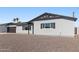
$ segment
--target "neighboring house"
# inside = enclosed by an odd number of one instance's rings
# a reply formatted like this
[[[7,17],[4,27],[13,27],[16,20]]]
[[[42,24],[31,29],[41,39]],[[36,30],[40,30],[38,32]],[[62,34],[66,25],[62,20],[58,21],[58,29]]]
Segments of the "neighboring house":
[[[75,22],[77,19],[77,18],[66,16],[55,14],[47,13],[45,13],[33,19],[28,22],[20,23],[11,23],[13,24],[9,23],[2,27],[7,28],[6,31],[3,32],[10,32],[23,33],[31,34],[38,35],[45,35],[58,36],[74,36],[76,34],[75,31]]]
[[[26,28],[28,24],[27,22],[20,23],[16,23],[12,22],[11,23],[7,23],[3,24],[0,25],[0,32],[3,33],[3,32],[6,33],[27,33],[28,35],[28,29],[26,29]]]
[[[1,24],[0,27],[0,32],[3,33],[11,33],[12,31],[12,33],[15,32],[16,32],[16,24],[14,23],[4,23],[6,24]]]

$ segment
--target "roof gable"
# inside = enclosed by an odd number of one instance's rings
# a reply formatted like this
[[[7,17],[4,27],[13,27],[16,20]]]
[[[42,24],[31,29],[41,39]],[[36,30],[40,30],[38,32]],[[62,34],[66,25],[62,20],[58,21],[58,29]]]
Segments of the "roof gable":
[[[77,18],[66,16],[55,14],[47,13],[45,13],[31,20],[30,22],[35,21],[43,20],[56,19],[65,19],[73,21],[76,21],[77,19]]]

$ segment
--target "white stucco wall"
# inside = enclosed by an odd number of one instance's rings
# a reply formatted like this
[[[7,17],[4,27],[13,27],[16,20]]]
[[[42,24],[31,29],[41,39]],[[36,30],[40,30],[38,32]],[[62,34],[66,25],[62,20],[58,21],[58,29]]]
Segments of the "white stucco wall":
[[[28,34],[28,30],[22,30],[22,26],[16,26],[16,33],[21,33]],[[32,26],[30,31],[29,29],[29,34],[32,34]]]
[[[74,36],[74,24],[75,26],[74,21],[72,21],[64,19],[56,19],[54,20],[50,20],[38,21],[34,21],[34,34],[37,35],[47,35],[60,36]],[[41,23],[52,23],[55,22],[55,29],[51,28],[47,28],[41,29],[40,26]]]
[[[21,35],[21,33],[26,34],[28,34],[28,30],[22,30],[22,26],[16,26],[16,33],[20,33]],[[32,30],[29,30],[29,34],[32,34]]]
[[[22,26],[16,26],[16,33],[24,33],[28,34],[28,31],[26,30],[22,30]]]
[[[0,25],[0,33],[6,33],[7,31],[7,27],[4,25]]]
[[[77,27],[77,33],[79,36],[79,27]]]

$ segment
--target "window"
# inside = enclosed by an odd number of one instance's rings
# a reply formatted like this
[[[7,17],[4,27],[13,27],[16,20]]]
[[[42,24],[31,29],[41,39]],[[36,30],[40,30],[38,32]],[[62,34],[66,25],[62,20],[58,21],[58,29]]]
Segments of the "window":
[[[22,26],[22,29],[25,30],[31,30],[31,26]]]
[[[55,23],[42,23],[41,25],[41,29],[46,28],[54,28],[55,30]]]
[[[41,30],[43,28],[43,24],[41,24]]]
[[[45,27],[45,24],[43,22],[41,25],[41,29]]]
[[[51,23],[51,28],[54,28],[55,30],[55,23]]]
[[[28,30],[28,27],[23,25],[22,28],[22,30]]]
[[[28,27],[25,27],[24,30],[28,30]]]
[[[50,23],[46,23],[44,24],[45,28],[50,28]]]

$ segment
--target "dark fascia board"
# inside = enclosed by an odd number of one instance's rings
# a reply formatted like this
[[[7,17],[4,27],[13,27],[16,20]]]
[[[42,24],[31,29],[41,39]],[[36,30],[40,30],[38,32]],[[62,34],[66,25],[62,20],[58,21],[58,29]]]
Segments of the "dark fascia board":
[[[18,23],[8,23],[5,25],[16,25]]]
[[[38,18],[46,14],[51,15],[60,16],[59,20],[61,18],[73,21],[76,21],[77,19],[78,18],[67,16],[66,16],[55,14],[44,12],[46,13],[41,14],[43,15],[38,16],[35,18],[29,21],[29,22],[38,21],[40,20],[36,20],[38,19]],[[46,19],[44,19],[44,20],[48,20]],[[52,19],[53,19],[53,18],[52,17]],[[40,21],[41,19],[42,20],[41,18]]]
[[[20,23],[15,24],[18,26],[27,25],[27,22],[24,22]]]
[[[23,23],[17,23],[17,26],[21,26],[31,24],[33,23],[25,22],[21,22]]]
[[[16,23],[9,22],[11,23],[0,24],[0,26],[6,25],[4,26],[12,25],[21,26],[31,24],[33,23],[26,22]]]
[[[11,23],[0,24],[3,25],[7,26],[10,25],[20,25],[27,24],[27,22],[18,23],[14,23],[10,22]]]
[[[5,25],[5,26],[9,25],[13,25],[13,23],[3,23],[5,24],[0,24],[1,26]]]

